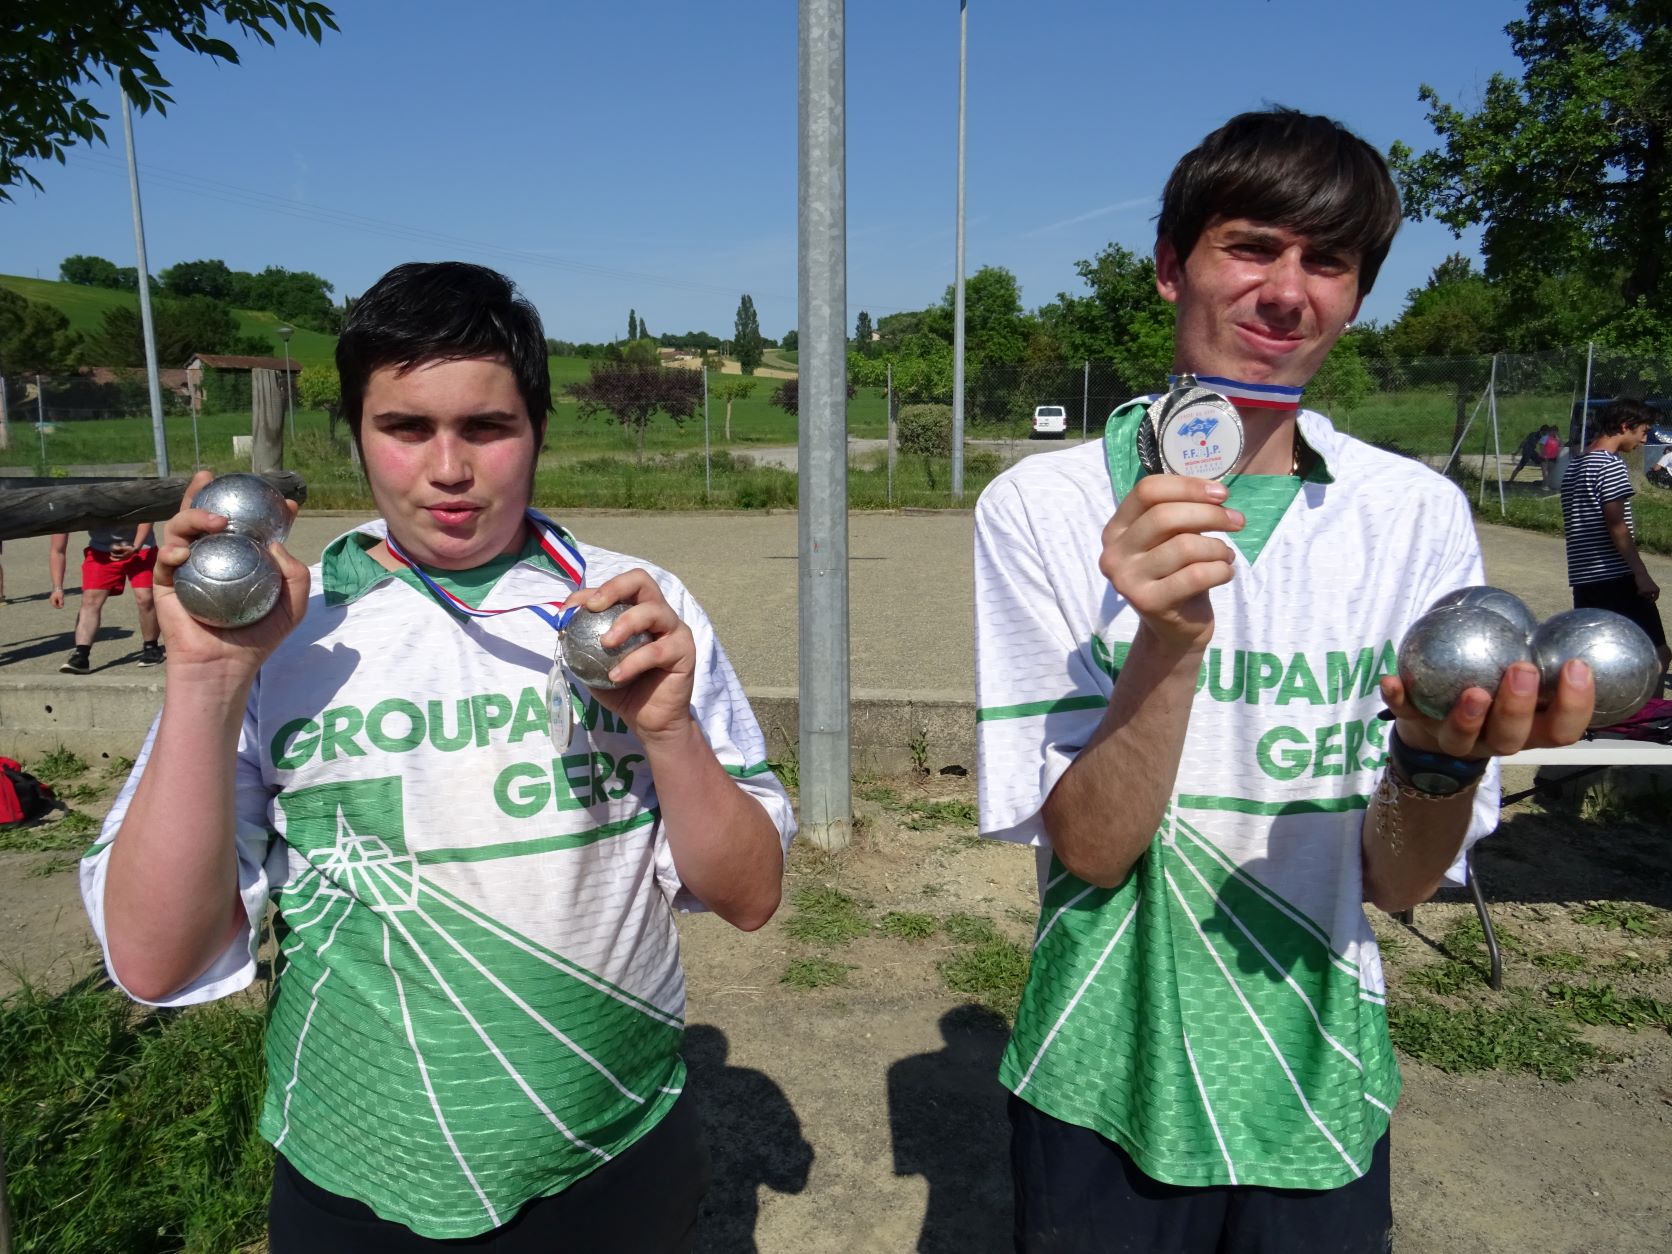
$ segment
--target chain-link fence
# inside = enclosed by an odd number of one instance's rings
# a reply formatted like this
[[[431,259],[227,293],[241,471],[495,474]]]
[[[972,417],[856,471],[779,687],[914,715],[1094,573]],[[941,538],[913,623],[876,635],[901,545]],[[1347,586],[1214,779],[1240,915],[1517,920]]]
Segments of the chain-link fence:
[[[782,371],[749,377],[723,373],[700,361],[590,362],[553,358],[555,410],[548,426],[540,481],[552,502],[624,508],[718,508],[793,507],[797,501],[798,380]],[[1576,444],[1599,402],[1624,394],[1658,400],[1672,418],[1672,359],[1632,358],[1598,348],[1536,354],[1377,360],[1337,351],[1307,389],[1306,402],[1353,436],[1419,459],[1478,490],[1503,478],[1517,491],[1555,487],[1544,458],[1526,456],[1534,434],[1553,427],[1565,447]],[[1024,456],[1067,442],[1100,437],[1108,413],[1165,381],[1134,377],[1114,363],[968,364],[965,391],[964,505],[970,505],[992,477]],[[144,372],[101,372],[65,378],[14,377],[3,381],[8,446],[0,449],[0,474],[148,473],[154,450]],[[848,401],[851,505],[858,508],[957,505],[952,492],[950,371],[903,369],[883,372],[881,386],[854,386]],[[248,465],[248,411],[192,414],[187,389],[165,383],[166,427],[172,467]],[[305,473],[335,505],[370,506],[343,430],[318,411],[297,411],[287,425],[286,464]]]

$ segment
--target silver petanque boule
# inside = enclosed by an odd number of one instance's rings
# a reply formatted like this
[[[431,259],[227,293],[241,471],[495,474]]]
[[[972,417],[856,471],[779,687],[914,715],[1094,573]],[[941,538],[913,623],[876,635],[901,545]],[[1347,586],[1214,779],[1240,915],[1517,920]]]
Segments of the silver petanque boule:
[[[1587,663],[1594,678],[1597,699],[1589,727],[1611,726],[1638,712],[1659,689],[1662,671],[1655,647],[1646,633],[1628,618],[1606,609],[1582,608],[1558,613],[1539,626],[1531,642],[1541,674],[1541,697],[1547,701],[1553,695],[1563,665],[1575,657]]]
[[[174,572],[174,590],[182,606],[196,619],[212,627],[237,628],[248,626],[264,618],[273,608],[281,594],[283,580],[279,570],[262,547],[249,536],[223,533],[205,536],[192,543],[187,561]]]
[[[192,501],[192,507],[226,517],[229,521],[228,533],[249,536],[263,546],[286,539],[292,522],[283,495],[263,478],[255,474],[235,473],[218,477],[198,492]]]
[[[580,682],[591,688],[609,690],[620,686],[609,679],[609,672],[623,657],[652,640],[647,633],[636,633],[616,647],[606,648],[599,642],[613,624],[630,606],[624,602],[596,612],[581,609],[575,613],[561,633],[561,651],[564,665]]]
[[[1491,610],[1501,615],[1512,623],[1529,640],[1539,625],[1536,616],[1519,597],[1503,589],[1485,585],[1476,585],[1455,590],[1441,597],[1429,608],[1434,609],[1455,605],[1472,605]]]
[[[1480,606],[1456,605],[1432,609],[1416,621],[1407,632],[1398,650],[1398,673],[1409,700],[1424,714],[1437,719],[1445,718],[1465,690],[1476,686],[1495,696],[1504,671],[1515,661],[1534,662],[1533,652],[1524,636],[1502,615]]]

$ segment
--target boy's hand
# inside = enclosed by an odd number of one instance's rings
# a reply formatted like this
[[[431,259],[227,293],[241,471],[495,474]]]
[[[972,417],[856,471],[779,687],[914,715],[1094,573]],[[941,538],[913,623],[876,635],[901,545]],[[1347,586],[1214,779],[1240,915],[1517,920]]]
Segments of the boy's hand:
[[[49,602],[52,607],[56,609],[63,609],[65,602],[65,595],[63,587],[58,587],[51,590],[49,597]]]
[[[1215,630],[1208,590],[1231,581],[1234,571],[1234,554],[1228,544],[1203,533],[1241,530],[1245,521],[1240,512],[1224,507],[1229,490],[1218,482],[1173,475],[1152,475],[1142,478],[1124,498],[1103,532],[1103,552],[1098,566],[1113,587],[1136,611],[1152,635],[1181,648],[1204,648]]]
[[[174,589],[175,571],[188,560],[192,540],[227,529],[226,518],[189,506],[194,496],[214,477],[212,471],[199,471],[188,484],[179,511],[164,527],[154,571],[156,610],[169,646],[170,681],[198,673],[238,685],[247,683],[304,616],[310,591],[309,571],[276,542],[267,551],[283,576],[284,585],[274,610],[257,623],[238,629],[211,628],[195,619],[180,605]],[[299,507],[293,502],[286,503],[293,521]]]
[[[620,659],[609,675],[620,686],[612,690],[590,689],[601,704],[624,719],[642,741],[683,733],[690,725],[696,651],[693,634],[672,609],[655,580],[643,568],[634,568],[605,582],[599,588],[582,588],[571,595],[564,604],[597,612],[622,602],[629,605],[600,640],[607,647],[614,647],[636,633],[645,632],[653,639]]]
[[[1510,755],[1525,749],[1574,744],[1585,732],[1594,708],[1594,679],[1584,661],[1571,660],[1563,668],[1557,690],[1546,710],[1538,710],[1539,674],[1536,667],[1521,661],[1507,668],[1495,696],[1478,687],[1465,690],[1445,720],[1429,719],[1408,702],[1401,681],[1394,675],[1381,679],[1381,695],[1397,721],[1400,738],[1413,748],[1473,759]]]

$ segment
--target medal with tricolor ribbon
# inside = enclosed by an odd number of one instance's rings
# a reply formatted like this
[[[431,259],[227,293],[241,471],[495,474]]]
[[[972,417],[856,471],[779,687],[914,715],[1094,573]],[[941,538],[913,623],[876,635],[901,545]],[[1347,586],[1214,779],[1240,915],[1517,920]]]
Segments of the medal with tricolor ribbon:
[[[1172,388],[1149,405],[1136,437],[1140,464],[1149,472],[1218,480],[1231,473],[1243,454],[1245,439],[1239,406],[1289,412],[1298,408],[1303,389],[1278,385],[1246,384],[1219,377],[1184,374],[1172,377]]]
[[[574,715],[568,685],[564,678],[564,631],[580,608],[564,608],[564,598],[495,609],[474,608],[436,582],[411,556],[404,552],[391,534],[384,541],[393,559],[409,570],[438,603],[458,616],[486,619],[524,609],[537,615],[557,632],[553,663],[547,679],[546,702],[549,735],[558,752],[566,751],[573,734]],[[525,513],[541,548],[576,590],[585,586],[586,563],[577,542],[565,529],[531,508]]]

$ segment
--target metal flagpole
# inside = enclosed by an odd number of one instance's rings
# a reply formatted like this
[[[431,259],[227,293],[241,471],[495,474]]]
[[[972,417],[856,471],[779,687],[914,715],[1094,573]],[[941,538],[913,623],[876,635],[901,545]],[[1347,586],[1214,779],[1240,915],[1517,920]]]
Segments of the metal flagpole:
[[[799,0],[798,321],[802,345],[798,445],[800,492],[798,533],[800,818],[802,831],[818,847],[832,851],[847,847],[851,832],[851,781],[847,491],[845,175],[845,14],[843,0]]]
[[[951,495],[955,505],[963,500],[963,455],[965,408],[965,113],[967,44],[967,0],[960,0],[960,31],[955,248],[953,424],[951,458]]]
[[[135,149],[131,119],[131,104],[125,91],[122,96],[122,113],[128,163],[137,260],[137,283],[147,369],[155,455],[158,477],[168,477],[170,473],[162,406],[154,324],[149,288],[149,282]]]

